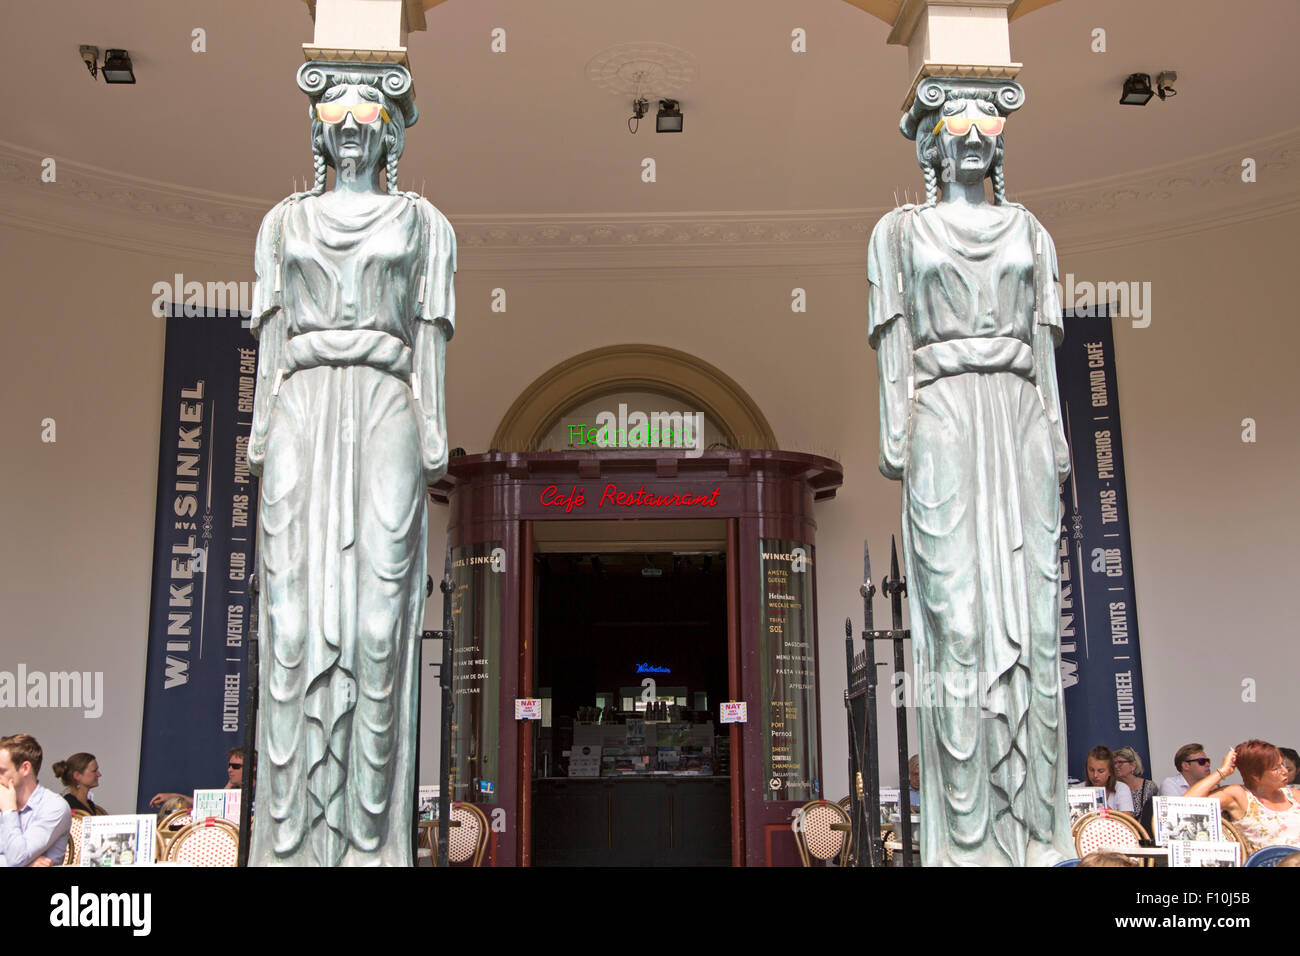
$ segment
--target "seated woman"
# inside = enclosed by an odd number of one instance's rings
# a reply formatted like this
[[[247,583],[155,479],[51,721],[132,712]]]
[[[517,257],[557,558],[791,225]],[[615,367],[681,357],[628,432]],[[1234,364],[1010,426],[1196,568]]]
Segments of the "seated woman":
[[[1159,795],[1159,787],[1153,780],[1143,778],[1144,768],[1141,759],[1132,747],[1123,747],[1114,751],[1114,770],[1117,781],[1129,787],[1132,796],[1133,813],[1147,830],[1151,831],[1152,797]]]
[[[1217,799],[1225,816],[1234,823],[1249,843],[1252,851],[1268,845],[1300,845],[1300,805],[1293,791],[1285,786],[1289,773],[1278,748],[1265,741],[1252,738],[1229,751],[1220,768],[1189,787],[1185,797],[1211,797]],[[1220,786],[1234,768],[1240,771],[1245,785]]]
[[[63,798],[75,812],[79,810],[90,815],[107,815],[108,811],[94,803],[90,796],[90,791],[97,787],[102,776],[94,754],[82,752],[73,755],[53,765],[52,771],[68,789]]]
[[[1106,788],[1106,805],[1109,809],[1134,814],[1134,804],[1131,790],[1126,784],[1117,780],[1116,776],[1114,755],[1110,749],[1102,744],[1091,749],[1087,756],[1087,778],[1089,786]]]

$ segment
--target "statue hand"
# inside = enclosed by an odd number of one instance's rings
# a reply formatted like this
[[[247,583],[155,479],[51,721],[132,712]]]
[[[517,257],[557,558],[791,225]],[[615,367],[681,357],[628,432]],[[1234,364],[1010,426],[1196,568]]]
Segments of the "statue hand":
[[[1058,426],[1051,429],[1054,455],[1058,484],[1062,483],[1069,477],[1071,470],[1070,450],[1064,436],[1063,430]]]
[[[262,472],[266,454],[265,437],[254,430],[247,447],[247,460],[250,472],[256,475],[260,476]]]
[[[432,440],[427,440],[422,451],[422,466],[426,483],[432,485],[446,475],[448,460],[448,449],[445,429],[439,429],[435,427],[428,430]]]
[[[908,452],[908,438],[905,433],[897,443],[897,447],[891,447],[891,443],[882,438],[881,446],[881,452],[878,463],[879,470],[887,478],[894,480],[903,480]]]

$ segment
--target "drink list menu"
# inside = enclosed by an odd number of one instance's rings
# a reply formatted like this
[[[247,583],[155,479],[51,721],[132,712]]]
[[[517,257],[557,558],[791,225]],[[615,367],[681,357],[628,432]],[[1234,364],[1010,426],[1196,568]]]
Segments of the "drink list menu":
[[[493,560],[493,553],[500,551],[499,541],[453,548],[452,559],[452,614],[455,632],[452,660],[452,691],[454,698],[452,733],[451,790],[454,800],[475,803],[495,803],[499,768],[501,603],[504,574],[497,570],[502,562]]]
[[[786,539],[760,539],[760,612],[761,730],[764,739],[765,799],[769,801],[806,801],[819,798],[821,789],[818,761],[815,637],[813,626],[813,559],[809,545]]]

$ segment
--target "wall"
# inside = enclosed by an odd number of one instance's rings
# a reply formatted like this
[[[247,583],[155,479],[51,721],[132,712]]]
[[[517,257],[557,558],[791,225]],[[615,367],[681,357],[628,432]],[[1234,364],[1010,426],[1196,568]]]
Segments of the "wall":
[[[1255,734],[1293,746],[1290,693],[1300,656],[1288,625],[1295,570],[1298,408],[1290,365],[1300,340],[1290,293],[1287,221],[1279,216],[1145,244],[1073,254],[1061,247],[1062,267],[1081,279],[1150,281],[1154,308],[1150,328],[1115,327],[1141,642],[1155,777],[1167,776],[1173,751],[1191,737],[1207,745],[1216,761],[1227,747]],[[105,774],[98,801],[115,811],[133,806],[138,762],[156,486],[163,324],[150,316],[151,285],[178,272],[204,280],[247,277],[197,261],[119,250],[103,244],[6,227],[0,251],[8,303],[9,367],[1,385],[0,432],[6,453],[0,581],[5,617],[0,669],[104,671],[106,703],[97,720],[70,711],[0,711],[0,732],[33,732],[47,748],[46,765],[79,749],[96,753]],[[650,342],[693,352],[734,378],[762,408],[784,448],[834,455],[844,466],[845,483],[836,499],[817,506],[823,744],[828,796],[846,793],[842,623],[847,615],[861,629],[861,539],[870,538],[879,579],[898,523],[898,486],[878,474],[875,358],[865,341],[866,278],[837,269],[709,267],[592,278],[575,272],[513,278],[480,270],[466,249],[458,282],[458,332],[448,351],[450,443],[480,452],[519,390],[552,366],[580,351],[623,342]],[[426,668],[422,758],[433,768],[437,707],[430,669]],[[431,569],[441,568],[446,511],[434,505],[430,514]],[[490,312],[491,289],[504,286],[509,294],[507,313]],[[1258,423],[1258,442],[1242,444],[1240,422],[1249,415]],[[880,734],[885,767],[893,746],[892,714]],[[808,312],[790,312],[793,287],[807,289]],[[56,418],[58,442],[41,443],[41,419]],[[1256,681],[1256,701],[1241,700],[1246,679]],[[214,755],[211,781],[223,781],[220,755]],[[435,601],[425,626],[441,622]]]

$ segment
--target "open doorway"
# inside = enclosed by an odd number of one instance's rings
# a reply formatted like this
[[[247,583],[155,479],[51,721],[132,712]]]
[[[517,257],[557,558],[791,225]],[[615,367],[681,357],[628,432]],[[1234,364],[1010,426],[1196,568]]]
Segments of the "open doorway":
[[[570,552],[534,555],[534,696],[542,698],[543,719],[534,726],[532,785],[532,864],[634,866],[728,865],[731,855],[729,738],[717,725],[718,704],[728,699],[726,557],[724,551]]]

